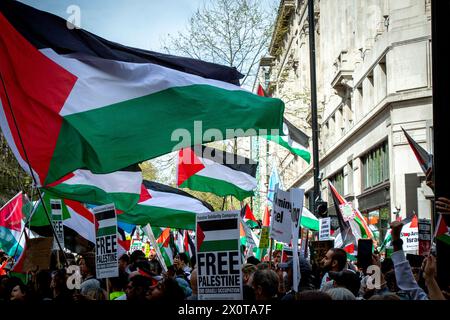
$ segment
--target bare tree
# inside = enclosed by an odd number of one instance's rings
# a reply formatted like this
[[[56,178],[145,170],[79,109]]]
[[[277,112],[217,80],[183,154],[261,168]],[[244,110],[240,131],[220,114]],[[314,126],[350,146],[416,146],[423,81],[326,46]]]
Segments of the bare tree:
[[[276,11],[274,6],[279,1],[271,0],[216,0],[208,2],[192,16],[185,32],[179,32],[176,36],[169,34],[163,46],[167,52],[188,56],[194,58],[235,67],[245,76],[241,82],[242,86],[249,85],[254,77],[260,57],[266,52],[269,43]]]

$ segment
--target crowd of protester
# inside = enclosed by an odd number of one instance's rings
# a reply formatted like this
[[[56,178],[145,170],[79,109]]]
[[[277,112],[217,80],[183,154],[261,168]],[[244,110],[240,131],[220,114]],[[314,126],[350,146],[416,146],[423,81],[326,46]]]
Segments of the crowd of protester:
[[[243,301],[330,300],[446,300],[450,296],[438,286],[436,278],[436,259],[432,254],[425,258],[419,272],[414,272],[405,256],[400,239],[401,223],[394,221],[391,225],[393,242],[393,255],[381,261],[379,254],[375,251],[372,263],[380,271],[379,275],[370,274],[369,269],[362,270],[353,262],[349,260],[346,252],[339,248],[331,248],[321,260],[320,268],[314,268],[304,256],[299,258],[301,277],[299,286],[296,291],[293,282],[293,258],[281,263],[281,252],[277,250],[272,251],[271,260],[261,262],[251,255],[242,266]],[[57,268],[54,260],[51,264],[51,270],[39,270],[30,273],[29,278],[26,284],[19,278],[5,271],[0,276],[0,300],[39,301],[52,301],[64,302],[90,300],[123,300],[141,302],[149,300],[169,300],[173,303],[198,299],[197,280],[197,270],[195,258],[189,259],[185,253],[179,253],[174,257],[173,265],[164,270],[153,251],[148,259],[142,251],[138,250],[119,258],[119,277],[96,280],[95,273],[95,257],[93,252],[77,256],[66,254],[68,264],[78,264],[83,281],[79,289],[68,289],[68,275],[65,268]],[[0,264],[8,263],[8,258],[4,253],[0,254]],[[380,277],[374,282],[375,276]]]

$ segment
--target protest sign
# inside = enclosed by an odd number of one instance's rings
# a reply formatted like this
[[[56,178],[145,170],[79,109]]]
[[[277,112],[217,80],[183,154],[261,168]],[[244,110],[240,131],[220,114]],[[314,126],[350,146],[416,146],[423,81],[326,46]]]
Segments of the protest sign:
[[[265,249],[269,248],[269,236],[270,228],[267,226],[263,227],[262,227],[260,235],[259,248],[261,249]]]
[[[427,219],[419,219],[418,222],[418,231],[419,251],[419,255],[425,255],[429,253],[431,248],[431,241],[432,237],[431,232],[431,220]]]
[[[96,276],[99,279],[113,277],[118,277],[118,267],[117,244],[117,219],[114,204],[105,205],[96,207],[93,210],[98,227],[96,230]]]
[[[303,206],[304,189],[292,189],[289,191],[290,197],[290,202],[291,224],[291,229],[293,252],[293,285],[294,291],[298,292],[298,288],[300,281],[301,276],[300,269],[298,250],[299,230]]]
[[[412,228],[407,225],[405,225],[402,230],[401,233],[401,238],[403,242],[403,250],[405,251],[417,253],[417,252],[419,248],[418,230],[418,226],[412,227]]]
[[[224,211],[218,212],[199,213],[196,217],[196,245],[198,272],[198,300],[242,300],[243,296],[240,254],[240,211]]]
[[[53,244],[53,250],[60,250],[60,248],[58,244],[58,240],[62,248],[63,246],[64,248],[64,232],[63,221],[62,208],[62,204],[60,199],[52,199],[50,200],[51,208],[51,219],[52,223],[56,236],[54,239]]]
[[[331,219],[332,218],[329,217],[325,218],[319,219],[319,239],[320,241],[325,240],[329,240],[330,238]]]
[[[276,185],[276,191],[275,195],[274,204],[271,221],[272,221],[270,237],[278,241],[285,243],[290,243],[292,236],[291,221],[292,221],[290,209],[291,209],[290,193],[282,190],[278,188],[278,185]]]
[[[42,238],[35,238],[26,240],[26,247],[23,265],[23,271],[26,272],[33,271],[37,269],[44,270],[50,268],[50,264],[52,248],[54,241],[53,237],[44,237]]]

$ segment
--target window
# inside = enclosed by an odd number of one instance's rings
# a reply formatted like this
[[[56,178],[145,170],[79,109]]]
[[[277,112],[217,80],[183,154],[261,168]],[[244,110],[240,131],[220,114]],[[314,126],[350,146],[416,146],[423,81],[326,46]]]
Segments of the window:
[[[329,180],[334,186],[336,190],[339,194],[343,196],[344,194],[344,175],[343,170],[340,170],[340,171],[330,178],[329,179]],[[332,199],[331,193],[329,193],[329,199]]]
[[[389,180],[389,163],[388,146],[386,141],[380,146],[374,149],[362,158],[363,170],[363,182],[364,190],[368,189],[377,185],[381,183]]]

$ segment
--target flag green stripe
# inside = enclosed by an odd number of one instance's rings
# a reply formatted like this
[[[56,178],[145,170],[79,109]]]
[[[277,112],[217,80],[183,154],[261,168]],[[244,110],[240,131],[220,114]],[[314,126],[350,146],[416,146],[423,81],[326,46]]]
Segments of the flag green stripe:
[[[224,240],[208,241],[204,241],[201,245],[199,251],[200,252],[221,251],[228,251],[239,250],[239,244],[237,239],[232,239],[228,240]]]
[[[97,230],[96,235],[98,237],[104,236],[107,235],[116,234],[117,232],[117,227],[115,226],[112,226],[103,228]]]
[[[179,148],[210,141],[200,140],[198,133],[194,136],[194,121],[202,121],[202,129],[215,128],[226,137],[226,129],[241,129],[245,131],[249,129],[277,129],[282,131],[282,118],[284,110],[284,104],[281,100],[261,97],[245,91],[232,91],[208,85],[189,85],[191,86],[175,87],[142,97],[80,113],[65,116],[51,162],[46,183],[50,183],[79,168],[88,168],[95,173],[104,173],[116,171],[127,166],[171,152],[175,146]],[[187,130],[195,140],[187,139],[180,143],[181,137],[173,139],[172,135],[176,129],[183,129],[184,134]],[[240,134],[240,136],[254,135],[249,132]]]
[[[116,208],[123,211],[131,210],[138,202],[140,195],[132,193],[108,193],[97,187],[89,185],[75,185],[61,184],[57,186],[49,188],[43,188],[64,199],[69,199],[85,203],[96,204],[107,204],[114,203]]]
[[[279,136],[273,136],[269,135],[265,137],[267,138],[266,139],[274,142],[284,147],[290,151],[291,152],[299,156],[305,160],[309,165],[311,157],[311,156],[310,152],[305,149],[299,149],[291,147],[288,143]]]
[[[303,216],[301,218],[301,226],[305,228],[307,228],[311,230],[319,231],[319,221]]]
[[[241,189],[235,185],[222,180],[212,178],[198,175],[193,175],[188,179],[181,184],[180,187],[185,187],[193,190],[206,192],[210,192],[219,196],[224,197],[222,196],[232,195],[241,201],[248,197],[254,195],[254,192]]]
[[[149,223],[153,227],[167,227],[194,230],[195,228],[195,221],[196,215],[194,212],[190,212],[159,207],[137,205],[132,211],[117,215],[118,220],[120,221],[138,225],[145,225]],[[157,234],[155,232],[155,238],[158,238]]]

